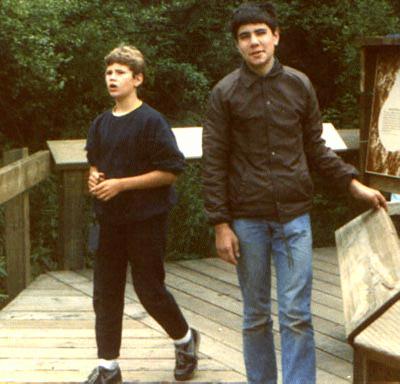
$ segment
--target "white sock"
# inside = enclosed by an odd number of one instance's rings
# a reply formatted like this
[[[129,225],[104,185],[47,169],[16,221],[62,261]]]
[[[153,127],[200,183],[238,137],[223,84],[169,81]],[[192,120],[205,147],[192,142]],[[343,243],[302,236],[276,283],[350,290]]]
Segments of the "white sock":
[[[174,340],[174,344],[176,345],[180,345],[188,343],[191,339],[192,335],[191,329],[189,328],[187,333],[184,337],[180,339]]]
[[[99,366],[100,366],[108,370],[113,370],[117,368],[118,367],[118,363],[116,360],[112,360],[100,359],[99,362]]]

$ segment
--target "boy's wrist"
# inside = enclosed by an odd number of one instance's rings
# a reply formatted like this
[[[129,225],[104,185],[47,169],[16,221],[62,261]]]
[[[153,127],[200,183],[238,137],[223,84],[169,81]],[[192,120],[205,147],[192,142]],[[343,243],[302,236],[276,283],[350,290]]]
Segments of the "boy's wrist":
[[[119,184],[119,188],[120,192],[135,189],[135,183],[132,176],[128,178],[125,178],[117,179]]]
[[[119,188],[120,192],[122,192],[126,190],[127,189],[126,184],[124,179],[117,179],[119,183]]]

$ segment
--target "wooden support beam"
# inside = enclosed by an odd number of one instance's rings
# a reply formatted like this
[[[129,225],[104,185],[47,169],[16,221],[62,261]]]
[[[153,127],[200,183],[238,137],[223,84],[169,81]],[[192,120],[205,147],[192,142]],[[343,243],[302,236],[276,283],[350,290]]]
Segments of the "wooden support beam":
[[[29,210],[29,192],[24,192],[5,203],[5,248],[7,263],[7,292],[12,299],[29,284],[31,276],[30,261],[30,233]],[[18,149],[5,152],[3,156],[3,160],[4,164],[10,164],[22,158],[28,158],[28,148]]]
[[[397,178],[381,175],[367,174],[368,178],[368,185],[373,188],[388,192],[400,194],[400,186],[399,179]]]
[[[365,384],[367,381],[367,359],[365,355],[356,347],[354,348],[353,363],[353,384]]]
[[[63,269],[80,269],[84,267],[85,235],[85,197],[84,193],[86,186],[86,170],[61,171],[60,209],[59,234],[60,238],[58,256],[59,266]]]
[[[4,203],[9,200],[26,191],[46,178],[50,175],[50,153],[47,151],[40,151],[28,157],[12,163],[0,169],[0,204]]]

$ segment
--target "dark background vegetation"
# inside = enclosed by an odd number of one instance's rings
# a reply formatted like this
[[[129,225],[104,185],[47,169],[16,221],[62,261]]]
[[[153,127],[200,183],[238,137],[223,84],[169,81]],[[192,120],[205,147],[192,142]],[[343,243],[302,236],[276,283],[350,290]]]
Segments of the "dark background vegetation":
[[[128,0],[1,0],[0,5],[0,149],[28,146],[31,152],[47,147],[45,143],[48,139],[84,138],[91,120],[99,113],[112,105],[104,87],[102,59],[109,50],[121,43],[134,44],[143,51],[149,63],[142,97],[163,113],[174,126],[199,125],[209,91],[218,80],[238,65],[240,61],[227,27],[231,12],[242,1],[228,0]],[[280,0],[275,2],[280,17],[281,40],[277,54],[281,62],[304,71],[312,80],[317,91],[325,121],[332,121],[337,128],[358,128],[359,56],[358,39],[364,36],[376,36],[399,32],[400,8],[398,0],[324,0]],[[171,219],[169,257],[188,257],[209,255],[212,247],[211,233],[203,213],[199,177],[199,164],[191,164],[178,184],[181,200]],[[57,177],[35,188],[32,194],[32,224],[33,260],[36,272],[55,267],[54,250],[57,239]],[[355,215],[355,209],[349,210],[347,198],[317,178],[315,205],[313,216],[315,246],[333,245],[333,230]],[[4,253],[0,236],[0,278],[5,276]],[[0,229],[3,218],[0,211]]]

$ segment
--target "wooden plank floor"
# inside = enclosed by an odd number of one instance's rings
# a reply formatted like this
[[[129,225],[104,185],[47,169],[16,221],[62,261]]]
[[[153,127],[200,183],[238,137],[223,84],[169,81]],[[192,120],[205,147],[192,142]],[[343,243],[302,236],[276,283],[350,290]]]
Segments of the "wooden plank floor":
[[[48,273],[40,276],[12,302],[0,312],[0,383],[81,383],[97,362],[93,326],[94,318],[91,301],[92,291],[92,270],[75,272],[65,271]],[[202,259],[167,263],[167,285],[182,308],[190,324],[200,330],[202,337],[199,371],[194,383],[246,383],[242,356],[241,333],[241,300],[235,271],[233,267],[216,259]],[[345,341],[339,276],[335,248],[314,249],[313,313],[317,348],[318,384],[342,384],[351,382],[352,368],[352,351]],[[170,341],[158,325],[145,313],[128,282],[127,286],[123,338],[120,362],[125,382],[158,383],[173,382],[174,351]],[[278,331],[276,295],[273,291],[273,308],[275,339],[279,358],[280,350]]]

